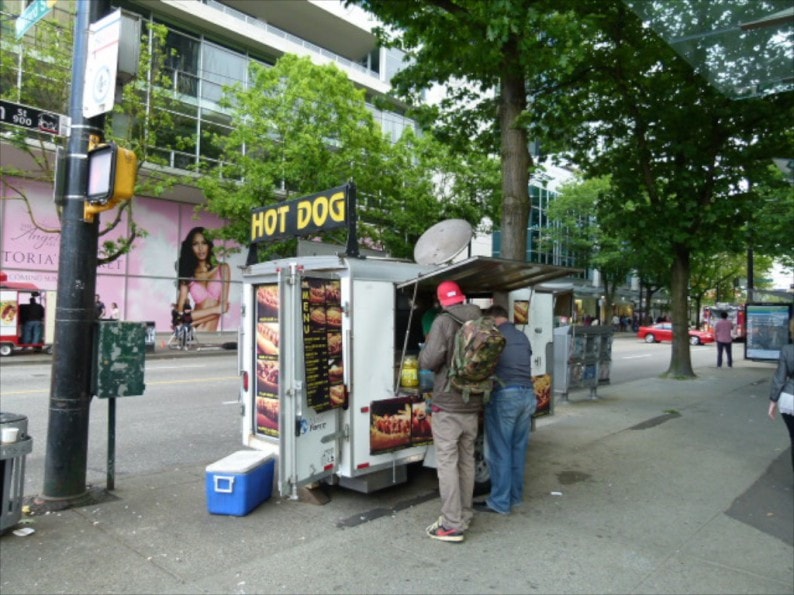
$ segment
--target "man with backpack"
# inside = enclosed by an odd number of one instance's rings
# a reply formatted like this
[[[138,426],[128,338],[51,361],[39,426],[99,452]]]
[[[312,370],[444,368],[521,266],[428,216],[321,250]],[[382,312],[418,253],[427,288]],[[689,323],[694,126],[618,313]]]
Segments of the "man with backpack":
[[[432,402],[432,430],[437,460],[437,470],[441,503],[441,515],[436,522],[427,527],[426,532],[429,537],[443,541],[461,542],[473,516],[472,502],[475,478],[474,445],[478,429],[478,417],[484,397],[476,393],[469,394],[465,401],[461,391],[452,386],[448,374],[452,360],[457,332],[465,321],[477,319],[481,316],[480,308],[471,304],[465,304],[466,298],[458,284],[452,281],[444,281],[437,287],[437,297],[443,310],[434,320],[427,337],[425,346],[419,354],[420,368],[435,372]]]
[[[523,500],[525,462],[530,435],[531,419],[537,405],[531,374],[531,345],[526,335],[515,327],[509,320],[507,311],[502,306],[494,305],[485,311],[485,315],[492,317],[506,340],[506,344],[499,358],[495,372],[496,382],[489,401],[485,406],[485,435],[487,443],[486,455],[491,485],[491,492],[484,502],[474,502],[475,511],[509,514],[512,508],[521,504]]]

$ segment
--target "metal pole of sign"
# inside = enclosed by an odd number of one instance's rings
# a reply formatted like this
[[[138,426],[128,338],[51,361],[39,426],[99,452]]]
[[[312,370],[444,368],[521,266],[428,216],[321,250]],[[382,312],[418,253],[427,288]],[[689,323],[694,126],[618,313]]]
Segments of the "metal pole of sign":
[[[347,206],[346,204],[347,218],[348,236],[346,250],[346,255],[355,258],[359,257],[359,250],[357,238],[357,209],[356,205],[357,195],[357,191],[356,184],[351,180],[347,185]]]
[[[90,23],[107,14],[110,7],[110,0],[99,0],[92,2],[77,2],[77,10],[69,117],[72,122],[67,151],[65,196],[59,198],[63,206],[57,286],[58,290],[55,327],[55,348],[53,358],[44,482],[41,499],[67,501],[79,498],[86,493],[86,482],[91,372],[92,334],[96,280],[98,235],[98,220],[90,223],[83,220],[88,175],[87,156],[90,136],[102,136],[104,132],[104,116],[89,118],[83,117],[83,95]]]
[[[115,437],[116,415],[116,398],[110,398],[108,405],[108,420],[107,451],[107,466],[106,489],[112,492],[115,488]]]

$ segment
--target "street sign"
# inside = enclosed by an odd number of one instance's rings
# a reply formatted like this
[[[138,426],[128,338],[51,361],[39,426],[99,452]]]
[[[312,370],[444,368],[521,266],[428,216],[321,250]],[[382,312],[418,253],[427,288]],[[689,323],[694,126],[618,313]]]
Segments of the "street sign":
[[[23,105],[12,103],[4,100],[0,100],[0,121],[9,124],[54,135],[64,135],[65,133],[67,119],[65,116],[44,111]]]
[[[119,44],[121,33],[121,10],[119,9],[89,26],[88,57],[86,67],[85,83],[83,93],[83,117],[90,118],[111,111],[114,105],[118,62]]]
[[[16,39],[19,40],[39,21],[45,17],[52,9],[57,0],[35,0],[27,6],[17,19],[15,25]]]

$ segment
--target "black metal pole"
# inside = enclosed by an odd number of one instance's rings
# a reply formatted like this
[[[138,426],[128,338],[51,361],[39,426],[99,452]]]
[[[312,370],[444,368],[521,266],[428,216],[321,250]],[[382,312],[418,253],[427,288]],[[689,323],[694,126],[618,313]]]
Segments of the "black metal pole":
[[[746,300],[749,304],[754,301],[754,252],[752,247],[749,247],[747,251],[747,293]]]
[[[52,367],[44,484],[41,499],[62,501],[78,498],[86,493],[86,482],[91,372],[98,238],[98,218],[91,223],[83,222],[87,177],[87,154],[90,136],[104,137],[104,115],[89,119],[83,118],[83,93],[88,45],[89,25],[107,14],[110,8],[109,0],[96,0],[89,2],[77,2],[70,107],[71,129],[67,147],[66,164],[67,175],[65,196],[59,198],[63,204],[58,275],[54,351]]]
[[[109,492],[115,490],[115,438],[116,416],[116,398],[109,398],[108,407],[107,464],[106,488]]]

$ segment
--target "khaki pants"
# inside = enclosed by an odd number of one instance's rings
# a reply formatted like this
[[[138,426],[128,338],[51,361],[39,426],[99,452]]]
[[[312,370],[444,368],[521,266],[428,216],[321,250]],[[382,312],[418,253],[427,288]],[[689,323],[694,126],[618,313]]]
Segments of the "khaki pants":
[[[435,448],[443,524],[447,528],[466,531],[473,516],[472,502],[475,478],[474,444],[478,428],[478,413],[455,413],[444,411],[434,411],[432,417],[432,430]]]

